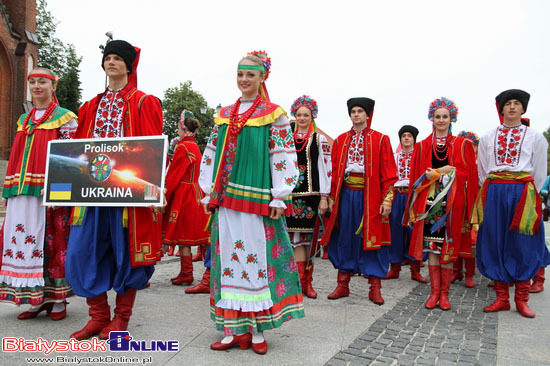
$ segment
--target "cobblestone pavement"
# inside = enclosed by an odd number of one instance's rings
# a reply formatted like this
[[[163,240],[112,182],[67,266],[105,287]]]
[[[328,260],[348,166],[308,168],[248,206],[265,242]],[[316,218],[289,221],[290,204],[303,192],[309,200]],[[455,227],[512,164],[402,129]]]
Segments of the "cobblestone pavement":
[[[467,288],[459,283],[451,286],[450,297],[452,308],[448,311],[443,311],[438,308],[429,310],[424,307],[424,303],[428,297],[430,290],[429,286],[419,285],[413,289],[390,310],[377,320],[346,349],[335,355],[327,364],[331,366],[356,365],[456,365],[495,365],[497,354],[497,335],[498,315],[494,313],[484,313],[482,309],[494,298],[493,290],[487,286],[488,280],[477,274],[476,281],[479,285],[473,288]]]

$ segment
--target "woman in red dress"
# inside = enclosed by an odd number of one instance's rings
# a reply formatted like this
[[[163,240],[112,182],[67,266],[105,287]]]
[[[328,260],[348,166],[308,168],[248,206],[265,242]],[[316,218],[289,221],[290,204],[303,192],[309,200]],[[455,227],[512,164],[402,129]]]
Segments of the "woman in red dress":
[[[166,178],[166,192],[167,208],[163,220],[163,243],[172,247],[180,245],[180,259],[181,269],[179,275],[171,279],[173,285],[190,285],[193,281],[193,267],[191,251],[191,246],[207,245],[210,235],[205,231],[209,216],[204,213],[200,200],[204,197],[198,183],[199,171],[202,155],[194,137],[194,132],[200,127],[200,123],[191,112],[183,110],[178,125],[178,132],[181,138],[174,150],[174,154]]]
[[[435,308],[438,302],[441,310],[449,310],[451,306],[448,297],[453,266],[453,262],[457,260],[459,251],[469,249],[461,244],[463,237],[462,233],[470,230],[469,215],[472,210],[478,188],[476,160],[472,142],[462,137],[453,136],[451,132],[451,122],[456,122],[458,110],[453,101],[443,97],[434,101],[430,104],[428,118],[433,122],[433,133],[427,138],[415,145],[412,161],[408,203],[403,223],[414,223],[409,251],[409,255],[421,261],[423,252],[428,252],[431,294],[424,306],[429,309]],[[471,244],[468,252],[463,255],[471,254]]]
[[[0,232],[0,301],[17,305],[26,304],[31,305],[30,309],[18,315],[19,320],[35,318],[41,311],[46,311],[52,320],[60,320],[66,317],[66,298],[74,294],[65,277],[65,258],[69,233],[69,211],[67,207],[44,207],[42,203],[48,141],[71,138],[77,128],[77,116],[72,112],[59,106],[55,93],[58,78],[53,71],[43,68],[36,68],[31,71],[27,78],[34,105],[31,111],[20,116],[17,122],[17,132],[11,150],[2,197],[7,200],[6,217]]]

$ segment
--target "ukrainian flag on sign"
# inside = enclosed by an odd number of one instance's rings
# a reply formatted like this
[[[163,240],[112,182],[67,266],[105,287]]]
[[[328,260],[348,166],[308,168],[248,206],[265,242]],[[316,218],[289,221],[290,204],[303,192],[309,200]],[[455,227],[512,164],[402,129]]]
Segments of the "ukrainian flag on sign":
[[[71,198],[72,183],[51,183],[50,188],[50,200],[70,200]]]

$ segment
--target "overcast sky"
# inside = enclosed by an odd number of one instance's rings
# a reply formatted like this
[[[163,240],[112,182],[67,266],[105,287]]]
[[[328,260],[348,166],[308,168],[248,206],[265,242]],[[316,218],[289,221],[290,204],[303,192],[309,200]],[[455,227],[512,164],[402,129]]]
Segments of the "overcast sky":
[[[513,88],[524,89],[532,95],[526,116],[531,118],[531,126],[541,132],[550,126],[550,21],[550,1],[468,1],[345,1],[237,1],[233,0],[193,1],[96,0],[92,1],[48,0],[48,8],[58,21],[57,37],[66,43],[73,43],[83,60],[80,68],[84,102],[103,90],[104,82],[99,45],[106,43],[106,31],[113,31],[115,39],[123,39],[143,49],[138,70],[139,89],[162,98],[166,89],[191,79],[194,89],[202,94],[212,108],[233,103],[240,94],[235,82],[237,62],[247,51],[265,49],[272,60],[271,74],[267,82],[271,100],[289,110],[294,99],[303,94],[311,95],[319,104],[318,126],[334,137],[351,128],[345,100],[357,96],[366,96],[376,100],[372,127],[390,136],[395,149],[398,129],[404,124],[413,124],[420,129],[419,139],[431,133],[431,123],[427,120],[428,105],[434,98],[444,96],[455,101],[459,109],[458,121],[453,126],[454,134],[463,129],[475,131],[480,135],[499,124],[493,97],[503,90]]]

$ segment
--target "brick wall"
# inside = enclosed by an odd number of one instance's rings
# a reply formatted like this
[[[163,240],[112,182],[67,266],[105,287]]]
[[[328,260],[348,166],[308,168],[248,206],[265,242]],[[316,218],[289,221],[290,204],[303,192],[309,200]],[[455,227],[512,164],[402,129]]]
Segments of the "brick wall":
[[[23,104],[26,99],[26,79],[29,57],[33,58],[35,65],[37,58],[37,47],[25,37],[25,29],[35,33],[36,27],[36,0],[0,0],[0,47],[0,159],[7,159],[9,154],[16,130],[15,121],[24,111]],[[16,49],[19,50],[16,56]]]

